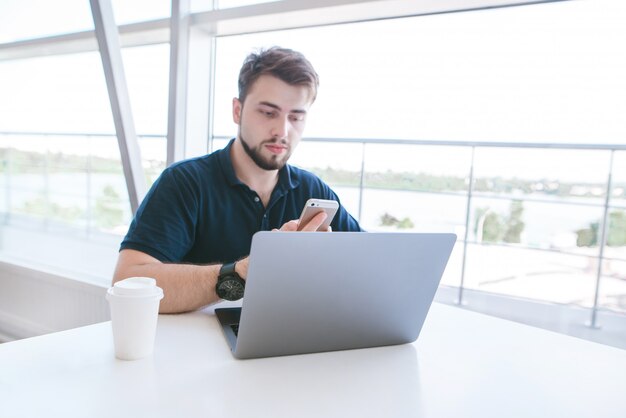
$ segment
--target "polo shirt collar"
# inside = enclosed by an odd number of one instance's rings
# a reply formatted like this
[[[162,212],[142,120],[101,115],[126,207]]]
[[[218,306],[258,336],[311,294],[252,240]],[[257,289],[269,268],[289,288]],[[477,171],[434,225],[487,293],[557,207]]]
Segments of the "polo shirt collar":
[[[223,173],[229,185],[232,186],[243,184],[236,176],[232,162],[231,158],[230,153],[231,148],[235,139],[232,139],[228,144],[228,145],[221,150],[218,151],[218,156]]]
[[[222,170],[223,173],[230,186],[242,185],[243,184],[236,176],[232,162],[230,152],[235,139],[233,138],[226,147],[219,151],[219,159]],[[286,164],[279,172],[279,178],[275,189],[291,190],[296,188],[300,183],[298,176],[292,169],[290,165]]]
[[[279,172],[279,178],[277,186],[281,187],[285,190],[295,189],[300,183],[298,176],[289,164],[286,164]]]

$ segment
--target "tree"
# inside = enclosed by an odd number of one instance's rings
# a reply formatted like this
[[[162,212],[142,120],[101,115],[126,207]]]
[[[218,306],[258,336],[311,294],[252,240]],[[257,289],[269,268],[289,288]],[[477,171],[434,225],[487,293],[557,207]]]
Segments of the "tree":
[[[597,245],[597,242],[599,223],[595,222],[590,224],[589,228],[581,229],[576,231],[577,236],[576,245],[579,247],[592,247]]]
[[[626,245],[626,212],[622,211],[615,211],[610,213],[609,218],[609,230],[607,238],[607,245],[613,247],[622,246]]]
[[[34,198],[24,202],[21,211],[28,214],[45,218],[49,218],[69,222],[75,221],[81,218],[85,214],[79,207],[73,206],[62,206],[55,202],[52,202],[42,194]]]
[[[107,185],[103,190],[102,195],[97,198],[95,205],[94,212],[96,223],[99,227],[107,228],[112,228],[123,223],[123,211],[120,206],[121,204],[121,199],[119,195],[111,185]]]
[[[389,213],[384,213],[380,218],[380,226],[394,226],[398,229],[409,229],[414,228],[414,224],[410,218],[406,217],[401,220],[392,215],[388,214]]]
[[[504,229],[505,227],[503,223],[500,215],[491,211],[489,211],[485,214],[482,229],[482,241],[487,242],[500,242],[504,234]]]
[[[493,211],[488,207],[480,207],[475,210],[475,225],[474,230],[477,242],[500,242],[504,232],[502,220],[500,215]]]
[[[506,218],[487,207],[483,207],[475,209],[475,222],[474,231],[478,242],[496,242],[521,243],[521,234],[526,226],[522,220],[523,212],[523,203],[518,200],[511,202],[509,213]]]
[[[511,243],[521,243],[521,234],[524,230],[525,224],[522,220],[522,216],[524,210],[522,201],[516,200],[511,202],[510,211],[508,218],[506,222],[506,230],[503,238],[504,242]]]
[[[612,211],[608,217],[608,232],[606,240],[606,244],[611,247],[626,246],[626,211]],[[582,247],[590,247],[597,246],[600,242],[600,220],[589,224],[589,228],[581,229],[576,231],[577,237],[577,246]]]
[[[400,229],[410,229],[414,228],[414,224],[409,217],[405,217],[397,224],[397,228]]]
[[[380,225],[383,226],[392,226],[396,225],[399,221],[396,217],[387,213],[384,213],[380,218]]]

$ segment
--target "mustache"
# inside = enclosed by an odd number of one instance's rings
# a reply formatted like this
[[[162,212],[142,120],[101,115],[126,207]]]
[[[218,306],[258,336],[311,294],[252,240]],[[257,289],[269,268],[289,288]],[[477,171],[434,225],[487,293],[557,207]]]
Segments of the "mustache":
[[[289,144],[288,144],[286,139],[280,139],[272,138],[270,139],[262,140],[261,145],[269,144],[273,144],[286,145],[289,149]]]

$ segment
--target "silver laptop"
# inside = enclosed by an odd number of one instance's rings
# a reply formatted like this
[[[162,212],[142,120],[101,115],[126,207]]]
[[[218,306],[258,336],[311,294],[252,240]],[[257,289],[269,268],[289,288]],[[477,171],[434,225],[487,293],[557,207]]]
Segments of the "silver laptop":
[[[258,232],[253,236],[245,294],[241,308],[219,308],[214,310],[236,358],[256,358],[382,346],[413,342],[417,339],[433,299],[456,239],[456,234],[446,233]]]

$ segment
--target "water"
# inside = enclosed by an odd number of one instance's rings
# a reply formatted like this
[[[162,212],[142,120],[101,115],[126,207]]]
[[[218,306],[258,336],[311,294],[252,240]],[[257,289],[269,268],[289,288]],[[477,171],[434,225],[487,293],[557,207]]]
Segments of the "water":
[[[393,227],[381,225],[381,217],[386,214],[401,220],[408,218],[414,226],[406,230],[423,231],[455,232],[461,240],[464,236],[467,206],[467,195],[459,195],[376,189],[364,189],[361,207],[359,207],[359,189],[354,187],[334,187],[342,203],[366,230],[399,230]],[[85,211],[99,200],[107,200],[103,190],[108,187],[117,195],[109,203],[123,210],[125,226],[131,221],[131,215],[127,200],[126,184],[122,175],[103,173],[52,173],[45,176],[34,174],[23,174],[0,177],[0,206],[0,210],[7,212],[23,209],[26,204],[48,196],[51,202],[61,207],[76,208]],[[555,248],[576,251],[576,231],[587,228],[591,223],[601,221],[603,214],[601,199],[591,200],[580,199],[572,204],[562,204],[563,200],[553,197],[551,201],[524,201],[522,219],[524,227],[521,237],[522,244],[542,248]],[[497,198],[475,196],[472,201],[469,221],[470,229],[469,240],[476,240],[475,229],[480,220],[475,213],[478,208],[487,209],[505,218],[509,215],[511,201],[503,198],[518,199],[522,196],[501,196]]]
[[[463,239],[467,207],[467,196],[446,195],[433,193],[365,189],[364,194],[360,222],[365,229],[372,230],[389,229],[380,226],[380,217],[386,213],[400,219],[407,217],[413,222],[415,231],[424,231],[455,232]],[[576,231],[588,227],[591,222],[596,222],[602,219],[603,211],[602,207],[563,204],[525,201],[523,204],[524,210],[522,219],[525,225],[522,235],[522,244],[546,248],[558,248],[575,249]],[[470,239],[475,239],[474,229],[476,225],[475,208],[488,208],[504,217],[508,215],[511,202],[507,200],[475,197],[472,202],[470,217]],[[353,216],[357,217],[359,212],[359,192],[357,188],[346,188],[338,187],[334,189],[339,195],[342,202]],[[515,199],[520,196],[510,196]]]

